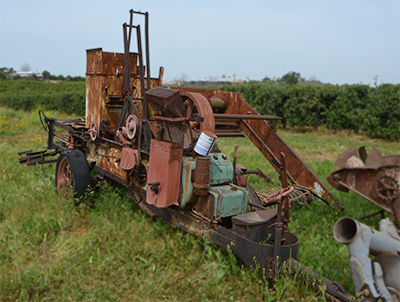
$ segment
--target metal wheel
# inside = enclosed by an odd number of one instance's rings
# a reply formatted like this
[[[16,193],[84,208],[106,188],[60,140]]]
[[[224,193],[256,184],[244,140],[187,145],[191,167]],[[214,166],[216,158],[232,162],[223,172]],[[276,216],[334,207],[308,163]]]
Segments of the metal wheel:
[[[89,166],[86,159],[84,154],[80,151],[76,149],[62,151],[58,159],[56,169],[56,185],[57,191],[59,195],[63,195],[67,194],[68,190],[73,190],[75,199],[83,196],[86,190],[90,184],[90,173]]]
[[[89,131],[91,141],[93,142],[96,141],[99,136],[99,127],[97,123],[98,122],[93,121],[91,124],[91,125],[88,131]]]
[[[195,110],[196,110],[199,116],[204,118],[204,121],[199,125],[195,122],[191,122],[192,129],[200,127],[199,131],[209,131],[213,133],[215,132],[215,122],[213,113],[211,105],[207,98],[203,95],[199,93],[189,92],[181,92],[181,97],[182,95],[183,100],[188,100],[188,106],[186,112],[186,117],[190,117]]]
[[[43,127],[46,132],[49,132],[49,128],[48,119],[45,115],[43,111],[43,110],[40,109],[39,112],[39,118]]]

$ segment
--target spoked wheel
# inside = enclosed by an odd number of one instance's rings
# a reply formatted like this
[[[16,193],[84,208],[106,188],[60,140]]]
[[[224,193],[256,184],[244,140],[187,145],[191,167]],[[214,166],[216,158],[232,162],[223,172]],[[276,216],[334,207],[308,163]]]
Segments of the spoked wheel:
[[[56,185],[57,191],[59,195],[63,195],[67,194],[69,190],[73,190],[75,199],[83,196],[86,190],[90,184],[90,173],[89,166],[86,159],[84,154],[80,151],[76,149],[62,151],[58,159],[56,169]]]
[[[49,133],[49,125],[48,120],[49,120],[44,113],[43,110],[40,109],[39,112],[39,118],[43,127],[47,133],[48,131]]]

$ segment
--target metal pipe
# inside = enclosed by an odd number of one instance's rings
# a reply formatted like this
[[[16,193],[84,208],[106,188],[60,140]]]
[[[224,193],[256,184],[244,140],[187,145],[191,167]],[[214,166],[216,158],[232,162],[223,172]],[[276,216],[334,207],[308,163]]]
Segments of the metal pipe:
[[[380,224],[380,232],[377,231],[349,217],[344,217],[336,221],[333,232],[335,239],[339,242],[347,245],[350,257],[350,264],[354,286],[356,293],[360,293],[364,296],[378,298],[383,294],[386,300],[390,300],[390,296],[387,292],[385,286],[381,287],[377,287],[378,283],[376,282],[377,272],[377,268],[375,268],[375,275],[373,271],[371,259],[369,257],[369,253],[376,256],[384,254],[400,255],[400,239],[392,223],[387,219],[382,220]],[[377,266],[375,261],[374,266]]]
[[[255,120],[282,120],[282,118],[280,117],[272,116],[260,115],[256,115],[236,114],[221,114],[215,113],[214,116],[215,119],[224,120],[241,120],[246,119],[246,120],[250,119]]]

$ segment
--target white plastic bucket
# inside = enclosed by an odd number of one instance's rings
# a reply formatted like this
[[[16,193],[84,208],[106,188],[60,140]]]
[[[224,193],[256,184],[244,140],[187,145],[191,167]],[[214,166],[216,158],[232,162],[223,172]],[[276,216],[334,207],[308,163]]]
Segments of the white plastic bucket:
[[[203,131],[200,135],[200,136],[195,146],[194,151],[198,154],[203,156],[207,156],[210,152],[215,142],[217,137],[215,134],[208,131]]]

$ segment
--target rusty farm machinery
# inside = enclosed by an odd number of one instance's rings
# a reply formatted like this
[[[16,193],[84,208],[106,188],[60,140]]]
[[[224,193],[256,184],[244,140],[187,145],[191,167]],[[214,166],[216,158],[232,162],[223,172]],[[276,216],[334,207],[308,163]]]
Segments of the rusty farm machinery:
[[[338,220],[334,227],[334,236],[337,241],[347,245],[350,257],[350,263],[355,291],[372,302],[380,298],[386,301],[400,301],[400,237],[395,225],[400,226],[400,155],[383,156],[378,149],[372,148],[368,154],[365,147],[349,149],[334,162],[341,168],[333,171],[327,180],[335,189],[345,192],[352,191],[381,208],[379,212],[360,218],[362,219],[381,214],[381,219],[379,232],[350,217],[344,217]],[[391,219],[384,218],[385,211],[391,214]]]
[[[90,186],[101,180],[107,180],[124,186],[138,205],[149,215],[156,215],[168,223],[182,230],[207,239],[222,247],[230,246],[233,252],[247,265],[272,278],[277,274],[277,267],[285,262],[297,272],[309,277],[317,288],[320,283],[314,277],[318,275],[295,260],[299,242],[297,236],[288,231],[291,203],[317,198],[332,206],[343,209],[342,205],[327,188],[278,134],[274,126],[280,117],[261,115],[246,102],[242,94],[225,91],[162,86],[163,68],[159,69],[157,77],[150,77],[148,14],[130,10],[130,24],[123,23],[124,53],[104,52],[101,48],[87,50],[86,93],[86,116],[80,119],[52,119],[39,112],[43,126],[48,133],[47,149],[39,152],[27,151],[20,153],[20,163],[31,165],[56,162],[56,186],[58,193],[62,194],[72,186],[75,198],[81,198]],[[280,188],[255,191],[245,176],[253,173],[265,178],[260,170],[249,170],[236,163],[236,154],[233,161],[218,148],[218,137],[247,136],[280,175],[282,184]],[[325,294],[331,300],[349,301],[353,298],[338,283],[322,278],[327,287]],[[140,25],[133,25],[134,15],[144,16],[145,34],[142,40]],[[136,53],[130,50],[134,35],[136,39]],[[57,154],[59,159],[47,159]],[[97,176],[91,176],[91,171],[97,171]]]

